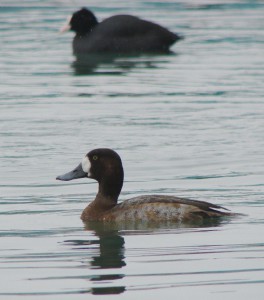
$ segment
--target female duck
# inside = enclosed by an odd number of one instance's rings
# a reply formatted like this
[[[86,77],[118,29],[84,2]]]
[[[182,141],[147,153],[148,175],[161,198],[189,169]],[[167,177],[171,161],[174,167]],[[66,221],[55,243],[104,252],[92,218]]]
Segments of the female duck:
[[[116,15],[108,18],[99,23],[93,13],[89,10],[84,8],[74,13],[70,19],[69,23],[61,29],[61,33],[70,29],[76,33],[73,42],[73,50],[74,54],[99,53],[122,53],[163,52],[168,52],[170,46],[180,39],[183,38],[182,37],[157,24],[129,15]]]
[[[57,177],[56,179],[64,181],[85,177],[95,179],[99,184],[99,190],[95,198],[83,211],[81,217],[82,221],[114,221],[118,222],[139,220],[151,222],[173,221],[174,222],[190,222],[201,221],[212,218],[235,215],[233,213],[221,211],[226,208],[206,202],[175,197],[176,196],[154,195],[140,196],[130,199],[118,204],[117,201],[122,188],[124,175],[121,159],[115,151],[106,148],[91,150],[83,159],[81,163],[72,171],[63,175]]]

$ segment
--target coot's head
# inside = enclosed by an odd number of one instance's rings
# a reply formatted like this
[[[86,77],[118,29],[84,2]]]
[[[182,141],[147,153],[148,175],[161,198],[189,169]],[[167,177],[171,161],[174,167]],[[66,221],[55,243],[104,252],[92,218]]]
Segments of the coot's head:
[[[79,35],[84,35],[88,33],[92,30],[92,28],[98,24],[98,22],[94,14],[89,10],[85,8],[83,8],[78,11],[74,13],[73,14],[69,20],[68,24],[61,29],[61,32],[64,32],[68,30],[71,30],[75,32]]]

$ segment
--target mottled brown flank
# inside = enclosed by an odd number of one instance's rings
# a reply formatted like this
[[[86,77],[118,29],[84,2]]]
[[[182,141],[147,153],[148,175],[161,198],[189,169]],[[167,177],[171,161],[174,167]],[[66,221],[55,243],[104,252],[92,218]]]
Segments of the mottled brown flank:
[[[100,221],[115,221],[119,222],[140,220],[144,221],[157,222],[165,220],[179,222],[185,222],[201,220],[212,217],[230,216],[232,213],[220,211],[225,208],[206,202],[175,197],[174,196],[154,195],[150,195],[148,196],[142,196],[130,199],[114,206],[104,208],[100,205],[96,205],[95,201],[90,204],[83,212],[81,217],[83,221],[89,221],[93,220]]]

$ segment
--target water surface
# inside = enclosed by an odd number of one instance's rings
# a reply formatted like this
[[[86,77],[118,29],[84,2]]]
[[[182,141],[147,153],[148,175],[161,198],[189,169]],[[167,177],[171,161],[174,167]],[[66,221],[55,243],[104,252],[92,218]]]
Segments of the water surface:
[[[216,299],[259,299],[264,292],[263,185],[264,113],[263,98],[263,22],[264,5],[262,1],[136,1],[125,3],[118,1],[85,1],[100,19],[119,13],[130,13],[159,23],[186,37],[174,46],[170,55],[150,55],[118,57],[113,60],[96,61],[87,67],[77,61],[71,50],[72,33],[59,35],[58,30],[72,12],[84,5],[83,1],[3,1],[0,8],[1,19],[0,24],[1,45],[0,66],[1,72],[0,119],[0,167],[1,171],[0,194],[1,211],[0,224],[1,245],[0,250],[0,299],[50,298],[54,299],[84,299],[101,294],[108,298],[141,299],[181,298],[188,299],[195,295],[197,299],[211,298]],[[93,224],[84,225],[79,218],[82,210],[97,192],[97,185],[94,181],[83,180],[64,183],[55,181],[56,176],[70,170],[79,163],[84,154],[96,147],[111,147],[122,156],[125,170],[125,181],[120,201],[139,195],[152,193],[181,196],[212,202],[247,215],[204,227],[148,226],[141,224],[134,227],[107,228]]]

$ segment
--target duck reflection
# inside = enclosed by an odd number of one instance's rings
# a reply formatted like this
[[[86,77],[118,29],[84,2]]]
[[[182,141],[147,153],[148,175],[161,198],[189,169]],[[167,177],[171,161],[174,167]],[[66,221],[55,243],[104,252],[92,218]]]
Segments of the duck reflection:
[[[100,224],[100,222],[85,223],[85,229],[90,231],[91,229],[95,234],[95,235],[99,237],[99,241],[95,241],[99,244],[100,255],[93,257],[91,264],[94,267],[99,267],[100,269],[115,268],[121,268],[127,264],[124,261],[125,256],[124,255],[124,246],[125,242],[123,237],[118,234],[118,230],[111,229],[105,228],[105,224]]]
[[[217,227],[227,223],[229,221],[224,219],[205,222],[201,224],[180,224],[173,222],[153,223],[135,222],[131,222],[123,224],[96,222],[85,222],[84,225],[85,225],[84,229],[95,235],[99,239],[79,240],[72,240],[64,241],[78,247],[82,250],[87,249],[90,253],[94,250],[92,246],[94,245],[99,246],[99,253],[97,250],[96,255],[92,255],[89,262],[90,266],[89,269],[100,270],[111,270],[111,273],[107,271],[103,275],[99,272],[89,276],[89,280],[96,286],[82,293],[90,293],[98,295],[115,294],[120,294],[126,291],[126,287],[124,285],[114,284],[125,277],[125,274],[120,272],[122,268],[126,266],[125,257],[125,240],[123,236],[142,234],[172,233],[182,233],[193,228],[201,228],[201,230],[209,229],[207,230],[213,230]],[[113,272],[114,269],[120,270],[116,272]]]
[[[103,224],[99,222],[86,222],[85,225],[85,229],[90,231],[92,230],[99,238],[98,242],[100,251],[98,256],[94,256],[91,262],[91,266],[95,268],[106,269],[119,269],[126,266],[124,252],[124,246],[125,242],[123,237],[119,235],[118,230],[108,228]],[[119,294],[125,291],[125,286],[113,286],[111,287],[95,287],[91,289],[92,294]],[[90,280],[96,282],[103,281],[105,282],[115,280],[120,280],[125,276],[122,274],[106,274],[104,275],[95,276]]]
[[[125,266],[126,266],[124,252],[124,246],[125,242],[123,237],[119,234],[117,229],[112,228],[108,228],[103,224],[99,222],[87,222],[85,225],[85,230],[90,231],[100,239],[94,240],[95,239],[87,240],[72,240],[64,241],[78,247],[83,250],[84,249],[91,250],[91,246],[95,245],[99,245],[99,252],[91,257],[90,265],[90,269],[120,269]],[[126,275],[118,273],[112,274],[97,274],[89,276],[89,280],[95,284],[98,283],[103,286],[92,287],[87,293],[98,294],[119,294],[125,292],[125,286],[117,286],[119,285],[111,286],[105,286],[104,283],[107,285],[112,281],[123,279],[122,278]]]

